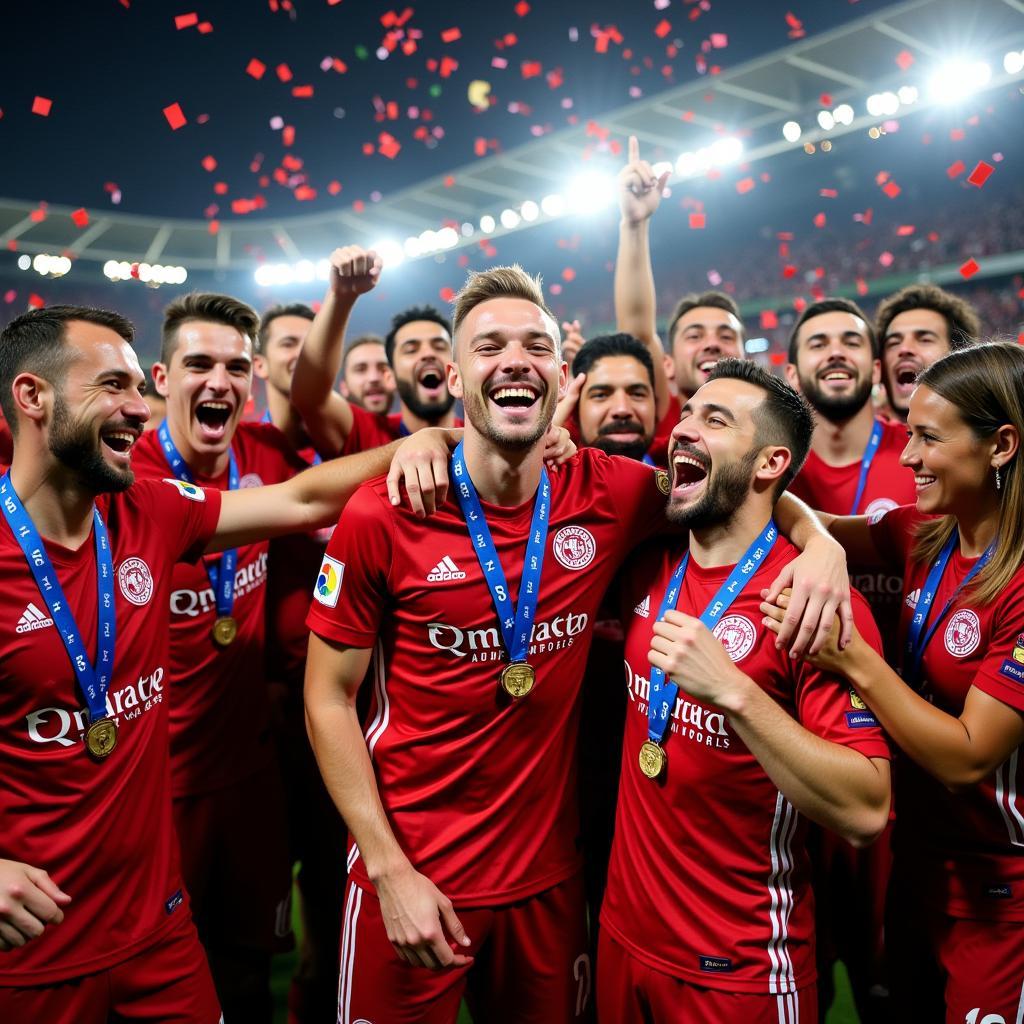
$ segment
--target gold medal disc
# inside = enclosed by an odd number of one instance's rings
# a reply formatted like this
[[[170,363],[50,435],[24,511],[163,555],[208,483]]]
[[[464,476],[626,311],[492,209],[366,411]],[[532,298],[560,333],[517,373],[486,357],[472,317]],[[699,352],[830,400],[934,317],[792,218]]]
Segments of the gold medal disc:
[[[115,722],[109,718],[103,718],[90,723],[86,733],[86,744],[89,754],[99,760],[105,759],[115,748],[117,740],[117,728]]]
[[[523,697],[531,691],[535,683],[536,677],[534,668],[526,662],[512,662],[503,668],[500,677],[501,686],[507,694],[516,699]]]
[[[225,647],[231,644],[235,639],[237,635],[238,629],[237,621],[232,617],[228,616],[218,617],[212,628],[212,635],[215,642],[220,646]]]
[[[667,760],[667,755],[661,746],[649,740],[642,744],[639,754],[639,765],[642,772],[647,778],[654,779],[658,778],[664,770]]]

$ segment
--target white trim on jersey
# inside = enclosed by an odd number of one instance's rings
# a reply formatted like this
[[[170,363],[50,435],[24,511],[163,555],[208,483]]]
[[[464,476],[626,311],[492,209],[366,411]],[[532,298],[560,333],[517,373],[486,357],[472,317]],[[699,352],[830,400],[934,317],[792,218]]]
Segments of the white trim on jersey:
[[[768,990],[773,994],[792,993],[796,991],[794,968],[788,948],[788,923],[793,907],[793,893],[791,885],[791,877],[794,865],[792,850],[792,840],[796,827],[798,816],[792,804],[778,791],[770,841],[770,850],[772,869],[768,884],[770,897],[770,915],[772,926],[772,935],[767,948],[771,964]]]
[[[374,647],[373,660],[375,695],[377,707],[375,717],[364,734],[367,744],[371,759],[377,742],[389,724],[390,716],[390,705],[386,685],[383,650],[382,642],[378,640]]]
[[[351,881],[345,905],[345,911],[340,962],[337,1024],[350,1024],[353,969],[354,965],[356,930],[363,892],[359,886]]]
[[[1017,776],[1019,756],[1019,750],[1014,750],[1010,757],[996,769],[995,780],[996,801],[1006,826],[1011,844],[1015,846],[1024,846],[1024,817],[1017,805]]]

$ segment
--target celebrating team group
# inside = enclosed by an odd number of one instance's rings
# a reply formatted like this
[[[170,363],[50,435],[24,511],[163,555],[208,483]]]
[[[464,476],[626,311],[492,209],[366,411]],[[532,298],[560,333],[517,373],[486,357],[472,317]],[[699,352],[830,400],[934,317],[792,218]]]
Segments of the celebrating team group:
[[[455,1024],[464,1002],[477,1024],[684,1022],[815,1024],[831,1004],[834,962],[844,962],[861,1020],[1017,1024],[1024,1018],[1024,821],[1018,751],[1024,739],[1024,349],[984,339],[970,304],[932,285],[911,286],[881,302],[874,324],[845,297],[807,305],[792,330],[784,381],[745,357],[740,310],[719,291],[685,297],[671,314],[667,355],[657,331],[649,233],[665,187],[631,142],[619,183],[621,219],[614,289],[618,333],[583,340],[579,323],[556,323],[537,279],[515,265],[470,274],[449,319],[428,305],[398,313],[386,338],[345,339],[353,307],[382,277],[380,258],[355,246],[336,250],[322,306],[275,306],[262,316],[229,295],[190,293],[168,305],[150,384],[166,407],[153,416],[129,320],[95,307],[54,306],[20,315],[0,332],[0,401],[13,449],[0,481],[3,644],[0,660],[0,1020],[54,1024],[271,1024],[270,958],[291,946],[293,866],[303,935],[288,1004],[292,1024]],[[267,411],[259,423],[243,419],[254,374],[266,382]]]

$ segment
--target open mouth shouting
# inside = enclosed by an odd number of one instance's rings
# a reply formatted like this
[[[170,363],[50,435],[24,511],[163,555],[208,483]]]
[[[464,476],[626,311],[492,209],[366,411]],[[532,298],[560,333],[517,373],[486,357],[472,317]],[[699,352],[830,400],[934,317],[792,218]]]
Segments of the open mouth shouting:
[[[924,367],[918,360],[902,360],[895,365],[892,376],[894,395],[908,400],[916,386],[917,377]]]
[[[194,417],[200,437],[206,443],[215,444],[223,440],[226,434],[228,423],[234,411],[233,406],[228,402],[220,400],[208,400],[197,403]]]
[[[525,383],[504,383],[493,388],[489,395],[489,401],[498,407],[506,417],[515,420],[523,420],[528,416],[530,411],[539,402],[540,392],[534,385]]]
[[[130,464],[132,447],[142,434],[141,429],[125,424],[105,426],[100,433],[101,442],[108,452],[113,453],[118,461],[126,465]]]
[[[709,475],[710,465],[706,457],[691,446],[676,446],[672,456],[673,477],[671,495],[672,500],[686,501],[699,492]]]
[[[445,397],[446,387],[444,369],[437,362],[427,362],[418,369],[416,380],[427,401],[440,401]]]

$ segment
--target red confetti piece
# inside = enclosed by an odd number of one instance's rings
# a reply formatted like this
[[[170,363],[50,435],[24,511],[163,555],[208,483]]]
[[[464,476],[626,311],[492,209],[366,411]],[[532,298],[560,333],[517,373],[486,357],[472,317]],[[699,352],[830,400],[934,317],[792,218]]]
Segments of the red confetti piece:
[[[35,223],[41,223],[46,219],[47,215],[45,204],[42,204],[40,207],[30,212],[30,220]]]
[[[946,174],[949,178],[954,179],[964,172],[966,166],[962,160],[957,160],[947,168]]]
[[[30,293],[28,300],[28,306],[33,309],[39,309],[45,307],[45,300],[36,293]]]
[[[175,27],[179,30],[194,26],[198,24],[198,13],[192,12],[175,16]]]
[[[542,72],[542,63],[539,61],[523,61],[521,64],[521,74],[524,79],[528,79],[539,76]]]
[[[770,352],[769,358],[772,365],[779,366],[783,365],[787,360],[787,354],[783,352]]]
[[[461,39],[461,30],[457,27],[452,27],[441,32],[441,38],[444,43],[451,43]]]
[[[178,102],[163,108],[163,113],[169,124],[172,130],[176,130],[185,125],[187,121]]]
[[[210,34],[213,30],[213,26],[211,22],[206,21],[198,24],[198,31],[202,34]]]
[[[905,72],[912,66],[915,60],[914,55],[909,51],[904,49],[896,56],[895,61],[899,68]]]
[[[689,225],[690,229],[704,229],[706,225],[706,217],[704,213],[689,213]]]
[[[866,282],[863,278],[857,278],[856,283],[857,292],[859,296],[866,296],[868,292],[868,286]]]
[[[484,138],[477,138],[474,142],[474,152],[475,156],[480,157],[484,156],[487,151],[487,140]]]
[[[342,190],[342,184],[336,180],[332,180],[328,185],[327,190],[329,194],[333,196],[339,194]]]
[[[276,68],[276,73],[279,79],[282,83],[287,83],[293,78],[293,74],[287,63],[281,63]]]
[[[783,279],[791,279],[797,275],[797,267],[794,265],[788,264],[783,267],[782,273]]]
[[[883,187],[883,192],[890,198],[896,198],[902,191],[900,187],[893,181],[888,181]]]
[[[214,235],[218,234],[220,226],[219,220],[213,219],[209,221],[208,230],[209,234]]]
[[[725,48],[728,44],[728,36],[724,33],[712,33],[710,36],[710,43],[713,48],[718,49]]]
[[[293,145],[295,140],[295,126],[285,125],[282,131],[282,143],[285,147],[289,147]]]
[[[71,219],[78,228],[83,228],[87,226],[89,222],[89,216],[87,211],[83,208],[80,208],[72,212]]]
[[[740,194],[744,194],[752,190],[755,186],[755,180],[751,177],[747,177],[736,182],[736,191]]]
[[[440,289],[439,294],[442,301],[449,303],[453,301],[456,293],[451,287],[445,286]]]
[[[838,192],[836,189],[824,188],[820,190],[820,196],[826,198],[835,198],[838,196]]]
[[[894,257],[892,253],[888,251],[883,251],[879,256],[878,261],[883,267],[888,268],[894,261]]]
[[[825,227],[826,221],[826,216],[824,212],[820,212],[814,216],[813,222],[816,229]]]
[[[982,187],[994,171],[994,167],[983,160],[978,162],[976,166],[967,179],[968,183],[978,188]]]
[[[571,267],[565,267],[561,273],[561,278],[567,282],[570,282],[574,280],[576,276],[576,271]]]
[[[266,69],[265,63],[254,57],[249,62],[246,68],[246,73],[257,80],[261,79],[265,73]]]
[[[955,128],[950,131],[950,137],[951,141],[962,141],[965,136],[964,130],[960,128]]]
[[[819,102],[823,107],[830,108],[833,104],[833,98],[831,94],[823,93],[819,97]]]
[[[312,85],[304,85],[300,86],[296,86],[292,88],[292,96],[296,98],[312,98],[314,91]]]
[[[35,96],[31,108],[32,113],[41,116],[46,117],[50,114],[52,107],[52,100],[41,96]]]
[[[355,200],[352,207],[353,211],[357,213],[362,213],[365,209],[365,202],[362,200]]]
[[[778,327],[778,320],[777,313],[773,310],[762,310],[760,314],[760,326],[762,330],[774,329]]]
[[[401,149],[401,144],[393,136],[385,132],[380,134],[379,141],[378,152],[387,158],[393,160],[397,156]]]
[[[912,225],[901,225],[897,227],[896,234],[900,237],[905,237],[913,234],[916,228]]]
[[[211,155],[207,155],[202,159],[201,164],[206,171],[212,173],[218,166],[215,158]]]
[[[530,11],[530,5],[524,0],[520,0],[513,8],[514,12],[520,17],[525,17]]]
[[[294,195],[297,201],[306,201],[315,199],[317,194],[316,190],[308,186],[303,185],[295,189]]]
[[[978,273],[980,266],[974,258],[970,258],[960,266],[959,271],[961,275],[964,279],[968,279]]]
[[[666,19],[662,19],[656,26],[653,33],[659,38],[664,38],[671,32],[672,28],[671,23]]]
[[[229,190],[229,185],[225,182],[217,182],[214,186],[214,192],[218,195],[226,195]]]
[[[441,78],[448,78],[458,69],[459,65],[458,61],[453,58],[445,55],[440,62],[440,69],[439,73]]]
[[[444,178],[443,183],[444,187],[449,188],[453,187],[455,183],[455,179],[453,175],[448,175]]]

